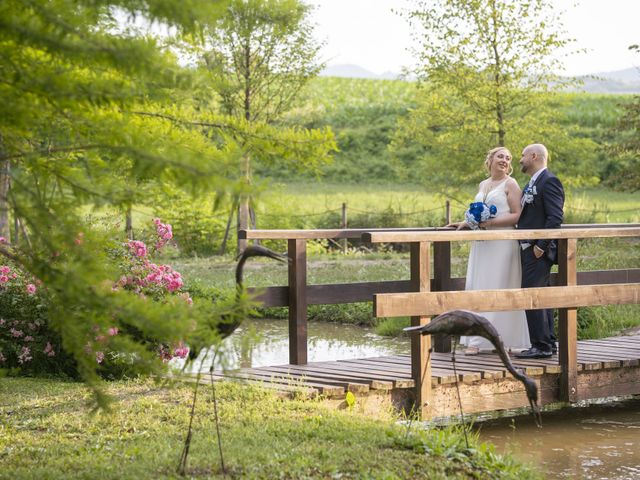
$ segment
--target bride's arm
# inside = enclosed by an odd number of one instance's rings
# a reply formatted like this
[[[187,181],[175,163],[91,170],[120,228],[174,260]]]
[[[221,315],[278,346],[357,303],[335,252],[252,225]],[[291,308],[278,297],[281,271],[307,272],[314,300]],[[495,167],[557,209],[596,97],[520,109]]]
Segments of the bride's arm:
[[[510,213],[494,218],[490,219],[486,222],[481,223],[481,228],[504,227],[514,226],[518,222],[521,212],[521,191],[517,183],[514,179],[510,179],[505,186],[508,204],[510,208]]]
[[[445,224],[445,228],[456,228],[456,230],[469,229],[471,228],[468,223],[465,222],[467,221],[462,221],[458,222],[453,222],[446,225]],[[479,191],[482,191],[483,187],[483,185],[486,181],[487,180],[483,180],[479,185],[478,187]]]

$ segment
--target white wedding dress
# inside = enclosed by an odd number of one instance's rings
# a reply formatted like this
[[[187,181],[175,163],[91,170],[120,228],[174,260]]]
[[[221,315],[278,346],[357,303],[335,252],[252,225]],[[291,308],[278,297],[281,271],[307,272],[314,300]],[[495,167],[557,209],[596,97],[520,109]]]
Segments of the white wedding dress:
[[[494,240],[492,241],[476,241],[472,242],[468,263],[465,290],[477,290],[511,288],[521,288],[521,273],[520,246],[516,240]],[[530,348],[530,341],[526,318],[524,311],[510,311],[508,312],[477,312],[489,320],[497,330],[501,337],[505,348],[514,350]],[[495,205],[497,209],[496,217],[510,213],[505,187],[507,179],[492,190],[485,196],[483,192],[479,192],[475,198],[475,202],[485,202],[488,206]],[[483,350],[491,350],[495,348],[486,338],[474,336],[462,336],[461,343],[469,347],[476,347]],[[496,229],[512,229],[516,227],[496,227]]]

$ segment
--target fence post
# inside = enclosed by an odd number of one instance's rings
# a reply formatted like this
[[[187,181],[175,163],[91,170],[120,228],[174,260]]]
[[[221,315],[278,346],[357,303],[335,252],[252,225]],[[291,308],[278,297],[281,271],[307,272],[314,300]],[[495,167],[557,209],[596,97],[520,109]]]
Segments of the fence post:
[[[429,418],[431,414],[431,337],[427,335],[411,335],[411,361],[412,377],[415,382],[415,409],[421,419],[425,420]],[[410,244],[411,290],[415,292],[424,292],[430,290],[430,242],[414,242]],[[418,316],[411,318],[411,326],[425,325],[430,321],[430,317]]]
[[[306,287],[307,283],[306,268],[306,240],[302,239],[288,239],[288,254],[290,261],[288,269],[288,295],[289,343],[289,363],[295,365],[303,365],[307,363],[307,296]]]
[[[574,402],[578,401],[577,370],[577,308],[564,308],[559,310],[559,319],[558,334],[559,346],[558,350],[561,369],[560,380],[560,400],[567,402]],[[558,241],[558,285],[577,285],[577,264],[576,260],[577,246],[577,239],[563,239]]]
[[[434,291],[446,291],[450,289],[451,269],[451,242],[434,242],[433,254],[434,276]],[[452,336],[444,334],[432,335],[433,350],[437,352],[451,352],[451,348]]]
[[[342,205],[342,217],[341,228],[346,230],[347,226],[347,204],[343,202]],[[342,242],[342,246],[343,254],[346,254],[347,250],[348,243],[348,239],[343,237]]]

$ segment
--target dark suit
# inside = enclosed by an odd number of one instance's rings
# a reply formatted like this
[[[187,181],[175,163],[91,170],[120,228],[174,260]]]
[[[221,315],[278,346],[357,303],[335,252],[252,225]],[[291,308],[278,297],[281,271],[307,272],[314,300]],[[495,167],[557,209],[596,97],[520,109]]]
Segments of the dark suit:
[[[545,168],[540,174],[534,184],[533,202],[524,204],[517,226],[520,229],[537,229],[560,228],[563,220],[564,192],[563,187],[559,179]],[[529,240],[532,245],[536,245],[546,253],[539,259],[535,257],[532,246],[521,251],[522,271],[522,288],[543,287],[549,285],[549,281],[551,268],[557,257],[557,243],[553,240],[540,240]],[[552,310],[527,310],[526,314],[530,338],[532,346],[544,351],[550,351],[555,341]]]

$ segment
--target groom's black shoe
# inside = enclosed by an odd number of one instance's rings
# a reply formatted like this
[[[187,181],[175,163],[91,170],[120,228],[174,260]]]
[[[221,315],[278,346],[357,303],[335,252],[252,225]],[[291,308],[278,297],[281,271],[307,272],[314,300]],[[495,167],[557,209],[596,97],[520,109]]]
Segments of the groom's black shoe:
[[[535,347],[532,347],[529,349],[521,352],[515,355],[516,358],[527,359],[550,358],[554,354],[550,351],[544,351],[539,349]]]

